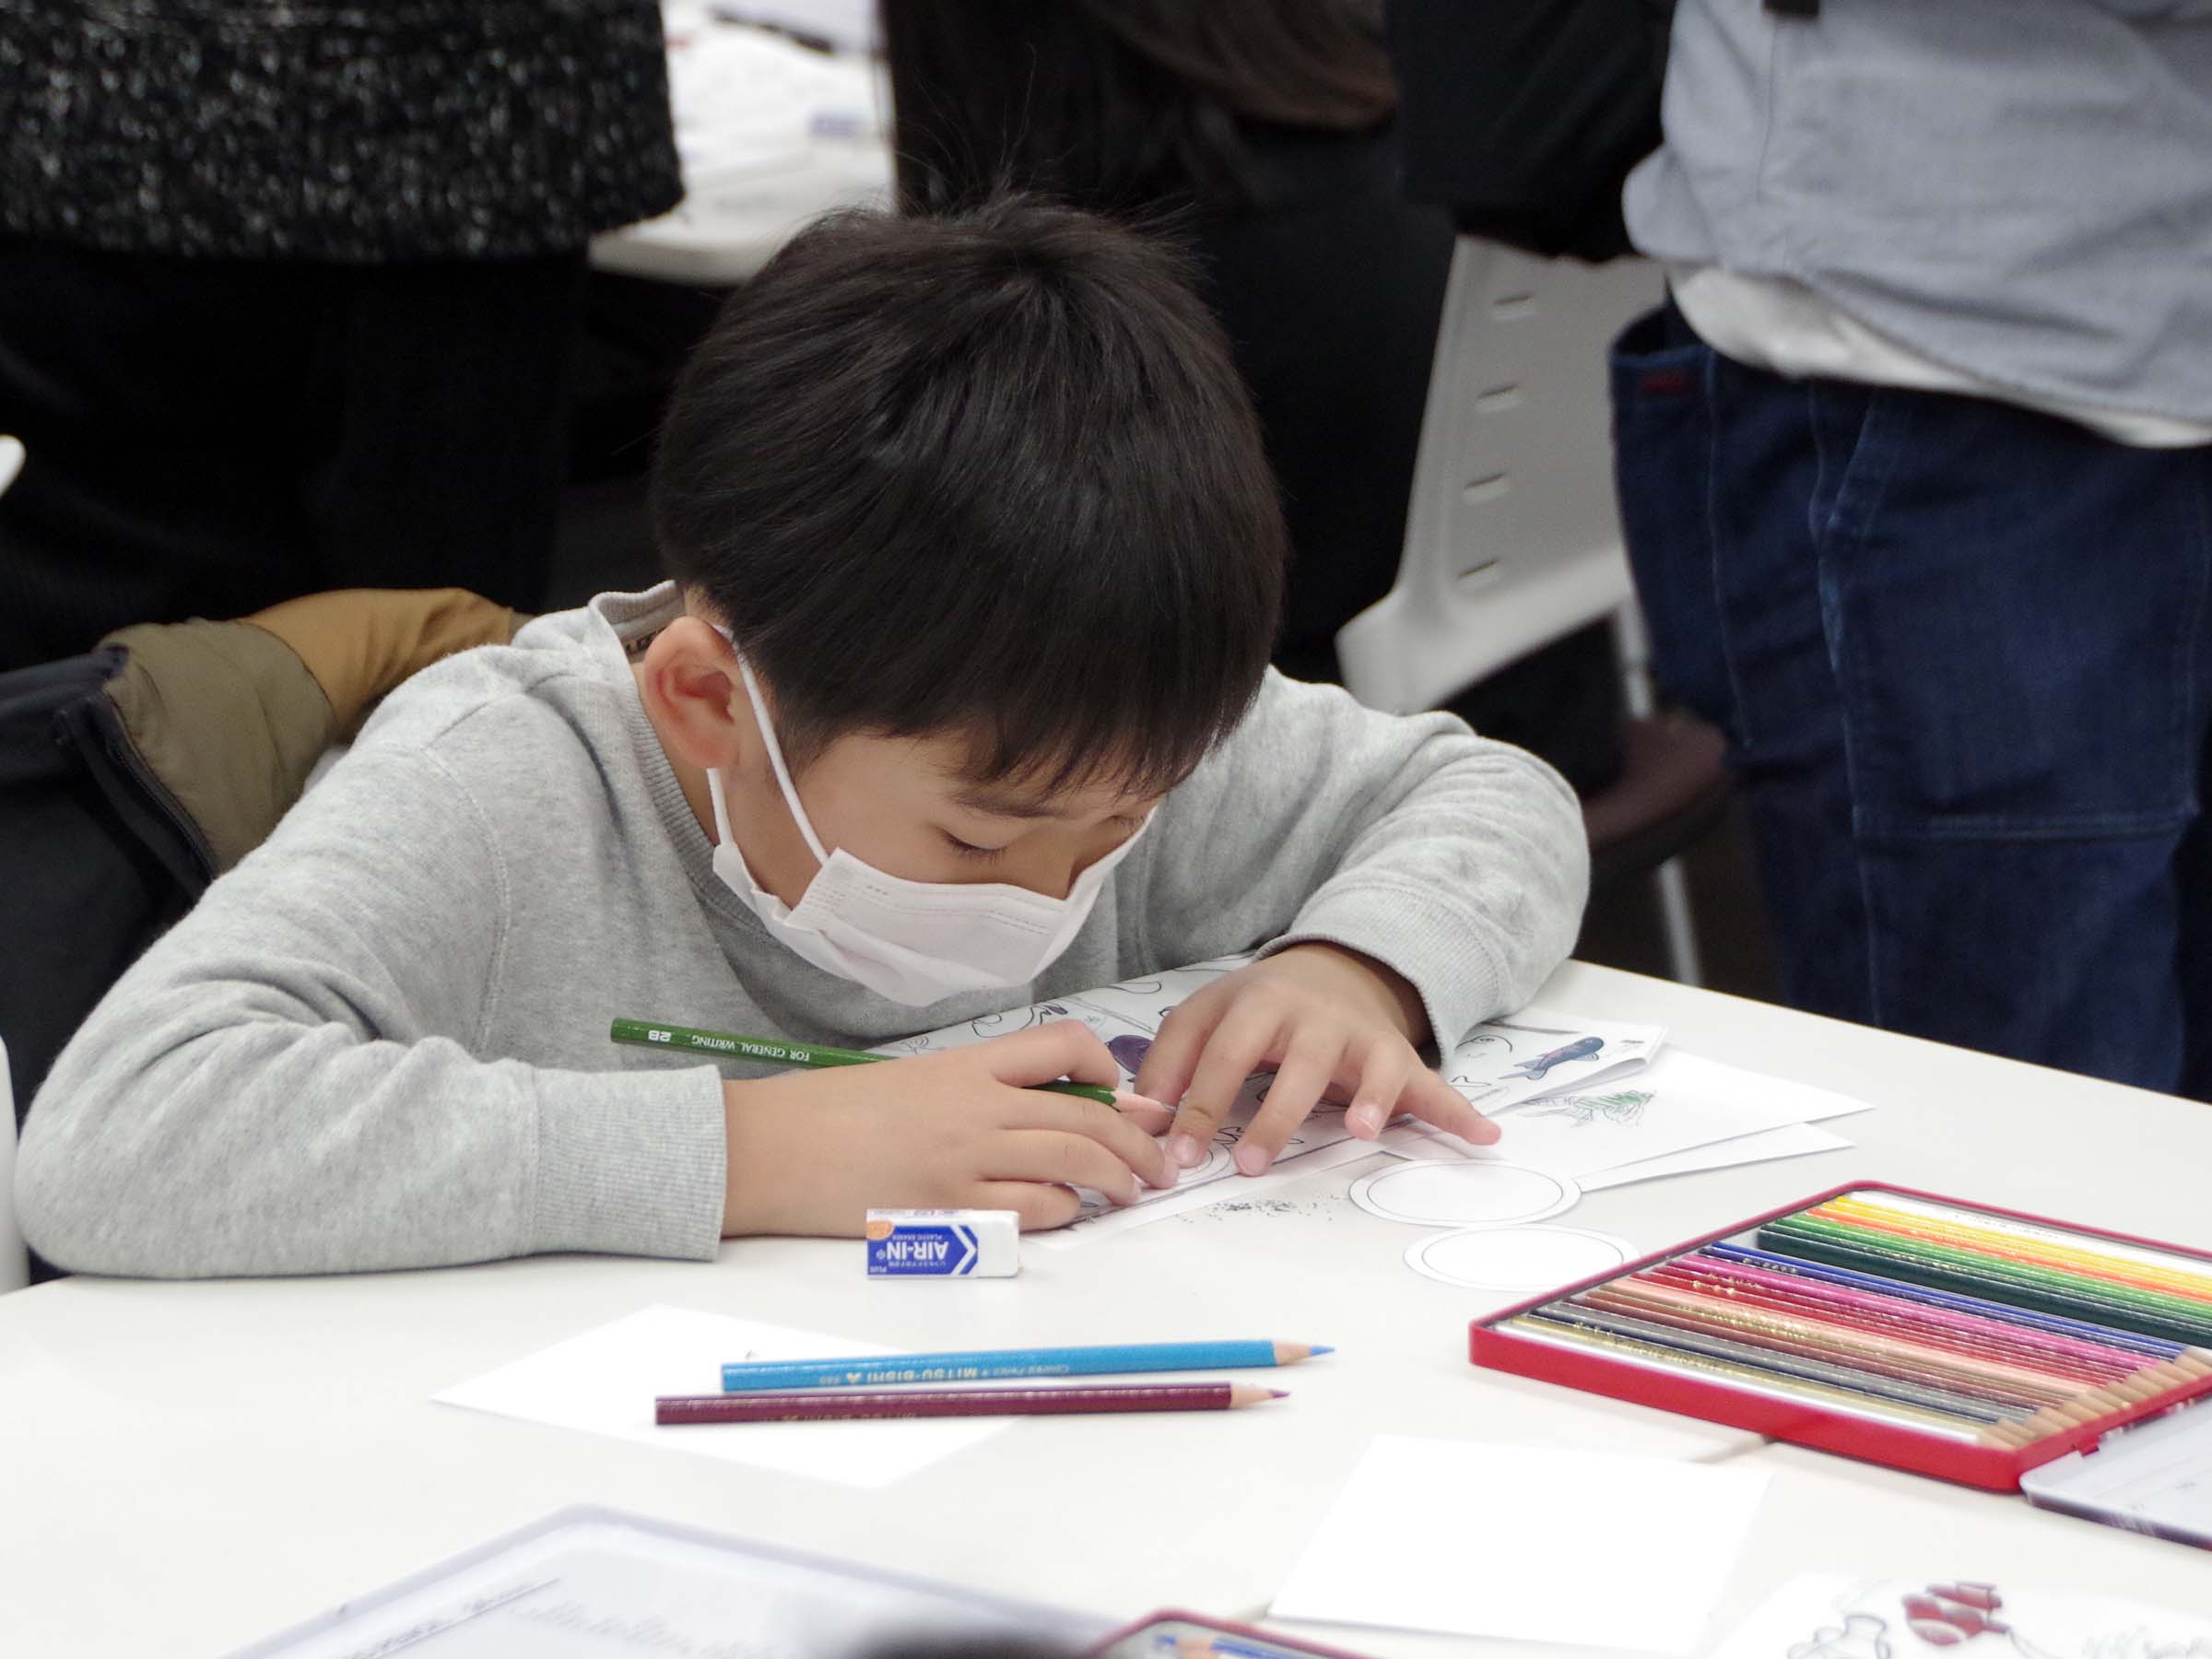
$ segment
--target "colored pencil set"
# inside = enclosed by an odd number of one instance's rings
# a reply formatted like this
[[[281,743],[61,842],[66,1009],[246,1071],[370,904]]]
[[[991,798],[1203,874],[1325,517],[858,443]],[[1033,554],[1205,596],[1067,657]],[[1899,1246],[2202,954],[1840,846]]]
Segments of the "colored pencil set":
[[[722,1394],[658,1396],[654,1405],[658,1425],[959,1417],[1060,1415],[1233,1409],[1287,1396],[1283,1390],[1224,1382],[974,1389],[898,1386],[903,1384],[1289,1365],[1332,1351],[1324,1346],[1258,1341],[1145,1344],[734,1362],[724,1366]]]
[[[2017,1484],[2018,1470],[2075,1448],[2088,1425],[2110,1427],[2212,1389],[2212,1259],[1884,1187],[1843,1190],[1605,1279],[1477,1324],[1477,1361],[1638,1398],[1635,1376],[1650,1377],[1643,1396],[1706,1417],[1981,1484]],[[1896,1432],[1999,1455],[2006,1462],[1918,1456]],[[1714,1408],[1714,1388],[1729,1390],[1738,1403]],[[1551,1351],[1550,1360],[1499,1337]]]

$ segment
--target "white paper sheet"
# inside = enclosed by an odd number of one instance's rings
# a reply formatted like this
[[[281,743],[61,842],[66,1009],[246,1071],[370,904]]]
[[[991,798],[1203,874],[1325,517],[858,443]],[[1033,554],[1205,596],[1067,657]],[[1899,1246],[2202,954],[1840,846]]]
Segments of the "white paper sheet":
[[[1520,1296],[1562,1287],[1626,1264],[1640,1253],[1626,1239],[1591,1230],[1540,1223],[1529,1225],[1489,1226],[1435,1234],[1417,1240],[1404,1252],[1406,1264],[1422,1276],[1460,1288]]]
[[[1723,1591],[1766,1487],[1765,1472],[1572,1450],[1377,1436],[1269,1608],[1272,1617],[1677,1654],[1692,1650]]]
[[[1797,1124],[1758,1132],[1707,1146],[1636,1161],[1583,1178],[1581,1184],[1587,1192],[1653,1179],[1848,1148],[1856,1143],[1814,1124]]]
[[[1460,1155],[1503,1159],[1585,1181],[1586,1177],[1642,1160],[1793,1124],[1837,1117],[1869,1109],[1867,1103],[1830,1091],[1729,1066],[1670,1048],[1626,1081],[1607,1080],[1590,1089],[1530,1100],[1498,1114],[1502,1138],[1493,1148],[1479,1148],[1418,1124],[1400,1124],[1385,1133],[1383,1148],[1412,1159]]]
[[[1378,1218],[1428,1228],[1473,1228],[1535,1221],[1568,1211],[1581,1198],[1580,1187],[1571,1179],[1545,1171],[1492,1159],[1402,1159],[1353,1182],[1349,1194],[1355,1204]]]
[[[1587,1088],[1636,1074],[1662,1050],[1665,1027],[1593,1018],[1535,1006],[1477,1027],[1439,1062],[1441,1074],[1485,1113],[1495,1113],[1536,1097]]]
[[[2035,1655],[2039,1659],[2212,1659],[2212,1620],[2112,1595],[2069,1592],[1998,1577],[1981,1581],[1946,1573],[1945,1563],[1930,1562],[1926,1580],[1879,1579],[1836,1573],[1794,1577],[1771,1595],[1716,1649],[1712,1659],[1929,1659],[1937,1654]]]
[[[655,1395],[719,1393],[721,1364],[746,1359],[797,1359],[884,1354],[897,1350],[815,1332],[656,1304],[441,1392],[432,1398],[442,1403],[863,1488],[881,1488],[1001,1430],[1006,1418],[658,1426],[653,1420]]]

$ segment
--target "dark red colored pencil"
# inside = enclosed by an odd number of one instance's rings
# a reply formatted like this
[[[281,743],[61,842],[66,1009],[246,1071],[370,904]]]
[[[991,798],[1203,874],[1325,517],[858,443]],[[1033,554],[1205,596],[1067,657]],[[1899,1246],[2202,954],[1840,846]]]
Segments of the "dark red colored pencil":
[[[794,1393],[762,1393],[657,1397],[654,1420],[661,1425],[845,1419],[1147,1412],[1232,1409],[1287,1395],[1283,1392],[1252,1384],[1221,1382],[1039,1388],[848,1390]]]

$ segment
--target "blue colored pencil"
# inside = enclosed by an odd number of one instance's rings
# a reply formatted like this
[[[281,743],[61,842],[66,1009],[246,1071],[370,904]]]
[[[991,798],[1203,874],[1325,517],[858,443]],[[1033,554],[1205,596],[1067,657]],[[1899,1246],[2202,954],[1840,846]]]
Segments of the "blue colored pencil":
[[[724,1392],[867,1386],[1174,1371],[1285,1366],[1333,1351],[1325,1346],[1253,1340],[1114,1345],[735,1362],[722,1366]]]

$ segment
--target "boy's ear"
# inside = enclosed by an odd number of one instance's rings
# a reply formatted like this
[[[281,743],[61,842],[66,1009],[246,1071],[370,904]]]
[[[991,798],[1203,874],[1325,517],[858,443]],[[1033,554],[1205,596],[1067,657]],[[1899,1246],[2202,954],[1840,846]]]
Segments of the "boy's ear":
[[[646,711],[661,738],[683,761],[703,770],[731,768],[737,763],[753,723],[739,716],[745,701],[734,655],[725,641],[703,620],[688,615],[669,624],[652,642],[641,662],[640,686]]]

